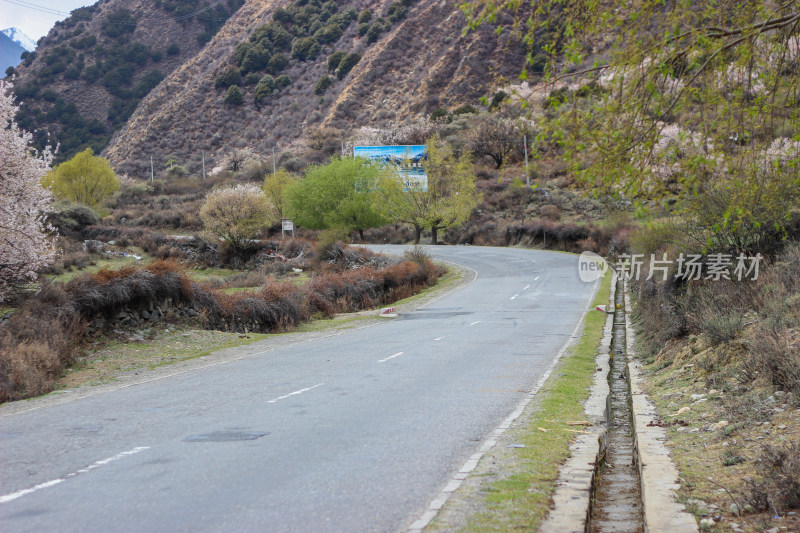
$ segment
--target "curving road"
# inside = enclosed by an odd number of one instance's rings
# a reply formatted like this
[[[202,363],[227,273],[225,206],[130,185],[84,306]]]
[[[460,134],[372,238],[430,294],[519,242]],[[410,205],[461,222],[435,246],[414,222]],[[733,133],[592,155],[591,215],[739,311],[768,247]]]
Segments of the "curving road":
[[[395,531],[407,528],[485,439],[530,390],[568,339],[590,302],[595,286],[578,280],[577,256],[519,249],[464,247],[434,247],[428,253],[475,270],[478,277],[468,286],[424,307],[377,325],[310,341],[178,375],[17,414],[0,410],[0,529],[6,533],[21,531],[315,531]],[[378,249],[396,252],[401,249],[387,246]]]

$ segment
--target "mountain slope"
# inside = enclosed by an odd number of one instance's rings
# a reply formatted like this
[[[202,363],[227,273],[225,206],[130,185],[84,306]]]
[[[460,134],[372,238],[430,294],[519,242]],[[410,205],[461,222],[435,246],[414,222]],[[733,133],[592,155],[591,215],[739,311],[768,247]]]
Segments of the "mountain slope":
[[[358,23],[348,23],[337,40],[323,45],[312,59],[292,59],[282,72],[292,83],[256,104],[257,79],[264,71],[256,69],[250,83],[245,78],[237,83],[243,96],[241,105],[225,104],[227,84],[216,82],[224,72],[240,66],[235,51],[242,42],[257,43],[260,34],[253,30],[272,21],[276,11],[284,21],[286,10],[304,11],[309,5],[324,6],[314,0],[293,5],[280,0],[251,0],[238,10],[205,48],[170,75],[145,98],[125,126],[112,138],[106,153],[116,168],[137,176],[149,175],[151,156],[163,166],[163,162],[173,157],[194,172],[200,167],[204,150],[208,166],[235,149],[247,146],[265,155],[275,147],[282,148],[324,125],[349,131],[361,125],[380,125],[426,114],[437,108],[475,102],[487,94],[497,76],[515,77],[522,62],[523,48],[505,32],[499,37],[489,28],[463,35],[465,21],[453,2],[424,0],[408,6],[404,17],[396,17],[398,1],[362,0],[334,4],[340,14],[351,8],[362,14],[366,8],[387,25],[371,44],[369,34],[359,36]],[[331,72],[331,86],[319,92],[319,81],[328,74],[328,58],[335,51],[361,55],[360,61],[340,80]],[[286,26],[299,40],[304,34],[296,31],[297,21]],[[270,40],[271,53],[278,53]]]
[[[241,0],[146,0],[102,0],[94,5],[74,10],[69,18],[57,23],[47,36],[40,40],[37,50],[27,56],[18,70],[15,92],[23,103],[18,118],[20,125],[28,131],[34,131],[37,146],[60,143],[58,159],[62,160],[90,145],[97,153],[105,147],[113,132],[125,123],[142,98],[167,75],[197,53],[207,42],[232,12],[241,5]]]

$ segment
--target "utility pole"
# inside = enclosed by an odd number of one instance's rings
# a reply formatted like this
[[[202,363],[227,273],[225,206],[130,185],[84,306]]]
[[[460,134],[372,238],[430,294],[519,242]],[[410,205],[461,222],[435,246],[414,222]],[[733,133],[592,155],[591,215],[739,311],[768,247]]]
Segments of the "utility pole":
[[[344,142],[342,140],[341,145],[341,155],[343,159],[345,155],[345,153]]]
[[[523,138],[524,142],[525,167],[526,169],[526,181],[527,187],[530,187],[530,178],[528,162],[527,139],[527,135],[525,134]]]
[[[151,154],[151,184],[153,184],[154,180],[154,170],[153,157]]]
[[[206,179],[205,160],[205,155],[204,150],[201,150],[202,158],[202,177],[204,181]]]

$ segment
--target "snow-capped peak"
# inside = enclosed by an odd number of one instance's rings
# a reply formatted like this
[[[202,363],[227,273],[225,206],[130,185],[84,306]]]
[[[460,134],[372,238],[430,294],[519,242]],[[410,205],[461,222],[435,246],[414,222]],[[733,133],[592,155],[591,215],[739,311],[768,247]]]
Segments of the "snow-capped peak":
[[[36,43],[22,31],[15,27],[11,27],[0,31],[7,36],[12,40],[21,46],[26,50],[30,52],[34,51],[36,47]]]

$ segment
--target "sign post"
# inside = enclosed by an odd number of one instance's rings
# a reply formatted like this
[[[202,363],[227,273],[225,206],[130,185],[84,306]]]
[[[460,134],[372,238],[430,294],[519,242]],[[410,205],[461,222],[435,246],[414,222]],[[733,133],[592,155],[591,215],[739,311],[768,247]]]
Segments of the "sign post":
[[[292,237],[293,238],[295,237],[293,221],[289,219],[281,219],[282,240],[283,239],[286,231],[291,231]]]

